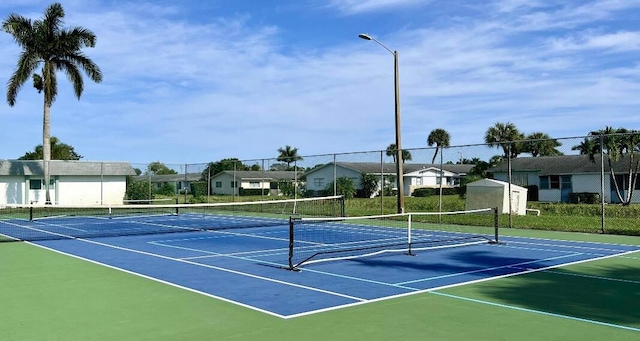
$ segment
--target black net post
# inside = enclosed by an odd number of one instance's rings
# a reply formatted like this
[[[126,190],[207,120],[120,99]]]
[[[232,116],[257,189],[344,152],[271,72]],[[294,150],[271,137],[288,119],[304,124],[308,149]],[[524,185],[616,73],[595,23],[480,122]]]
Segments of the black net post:
[[[494,219],[494,241],[495,243],[499,243],[499,233],[498,229],[499,223],[499,218],[498,209],[496,206],[494,209],[493,207]]]
[[[288,270],[295,270],[294,267],[293,263],[294,245],[294,218],[290,216],[289,219],[289,242],[288,249],[289,247],[288,262],[288,266],[289,264]]]

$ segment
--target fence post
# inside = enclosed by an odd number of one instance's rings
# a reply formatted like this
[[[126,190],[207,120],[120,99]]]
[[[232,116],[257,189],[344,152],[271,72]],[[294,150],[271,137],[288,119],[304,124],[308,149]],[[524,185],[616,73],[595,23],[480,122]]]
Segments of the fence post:
[[[511,143],[508,143],[507,148],[507,156],[508,178],[508,198],[509,204],[508,227],[511,228],[513,227],[512,222],[512,190],[511,186],[512,182],[511,156]]]
[[[599,137],[600,160],[601,176],[601,233],[604,234],[605,232],[605,216],[606,218],[605,209],[605,188],[604,155],[604,138],[602,134],[600,134]]]

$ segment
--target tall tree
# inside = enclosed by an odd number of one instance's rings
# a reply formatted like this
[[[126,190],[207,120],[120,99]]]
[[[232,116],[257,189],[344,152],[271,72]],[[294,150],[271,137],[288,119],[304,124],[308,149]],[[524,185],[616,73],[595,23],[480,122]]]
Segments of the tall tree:
[[[145,174],[158,175],[165,175],[178,174],[178,172],[172,169],[171,169],[164,164],[158,161],[154,161],[156,162],[152,162],[147,166],[147,170]]]
[[[488,129],[485,135],[485,143],[489,144],[490,146],[503,149],[503,154],[505,158],[510,157],[516,157],[520,152],[521,147],[519,141],[524,140],[524,135],[518,130],[514,124],[509,122],[503,123],[498,122],[492,127]],[[509,149],[511,152],[509,155]]]
[[[57,96],[58,91],[56,71],[63,71],[72,83],[75,95],[79,100],[84,88],[84,82],[80,70],[83,70],[90,79],[96,82],[102,82],[102,73],[98,66],[80,51],[86,47],[95,47],[96,37],[92,31],[82,27],[62,28],[65,13],[60,3],[53,3],[45,10],[43,18],[35,21],[17,14],[11,13],[2,23],[2,29],[13,36],[14,40],[22,49],[18,59],[17,66],[7,83],[7,101],[10,106],[14,106],[18,92],[28,79],[32,77],[34,87],[40,92],[44,92],[43,127],[43,163],[46,193],[45,198],[47,204],[51,204],[49,186],[50,180],[49,163],[51,156],[50,133],[50,109]]]
[[[391,144],[387,147],[386,152],[386,156],[389,156],[393,158],[394,164],[396,161],[396,151],[397,149],[396,144]],[[410,152],[410,151],[402,149],[402,155],[403,161],[407,161],[412,160],[412,156]]]
[[[227,158],[216,162],[210,162],[205,169],[201,172],[201,181],[207,181],[213,176],[223,171],[245,171],[249,170],[258,171],[262,168],[256,165],[248,166],[244,165],[238,158]]]
[[[291,169],[291,163],[295,162],[293,161],[298,161],[303,159],[302,157],[298,155],[298,148],[292,148],[291,146],[287,145],[283,148],[279,148],[278,150],[279,156],[277,157],[277,161],[283,162],[287,163],[287,167]]]
[[[439,128],[436,129],[432,130],[428,136],[427,142],[428,146],[436,145],[435,153],[432,159],[432,164],[434,164],[439,151],[443,147],[450,147],[450,134],[446,130]]]
[[[557,140],[551,138],[548,134],[541,132],[536,132],[528,135],[525,140],[522,144],[522,152],[530,153],[533,157],[542,156],[557,156],[564,154],[555,148],[562,146],[562,144]]]
[[[50,137],[51,155],[51,160],[80,160],[83,156],[76,153],[73,147],[67,144],[60,142],[58,138],[54,137]],[[27,152],[21,157],[17,159],[21,160],[43,160],[43,146],[38,144],[33,152]]]

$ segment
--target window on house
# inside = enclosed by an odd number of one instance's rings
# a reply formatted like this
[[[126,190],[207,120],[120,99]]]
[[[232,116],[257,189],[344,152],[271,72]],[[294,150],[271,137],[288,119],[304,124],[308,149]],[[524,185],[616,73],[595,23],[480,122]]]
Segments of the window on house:
[[[570,189],[572,188],[572,184],[571,177],[570,175],[563,175],[565,176],[561,176],[561,188],[564,189]]]
[[[521,174],[515,173],[513,174],[512,175],[512,180],[511,178],[512,184],[514,184],[522,187],[526,187],[529,185],[528,180],[528,175],[526,174]]]
[[[548,175],[550,176],[539,176],[540,184],[540,189],[549,189],[572,188],[571,180],[571,176]]]
[[[551,190],[552,189],[559,189],[560,187],[560,176],[556,175],[553,175],[549,176],[550,180],[549,182]]]
[[[251,185],[248,187],[253,188],[260,188],[260,182],[256,181],[250,181],[249,185]]]
[[[32,190],[38,190],[42,189],[43,181],[42,179],[38,179],[34,180],[29,180],[29,188]]]
[[[231,180],[230,185],[232,188],[237,188],[238,186],[238,182],[236,181],[232,181]]]
[[[549,189],[549,177],[547,176],[540,176],[539,179],[540,189]]]
[[[314,186],[317,187],[324,187],[325,185],[325,179],[323,178],[314,178]]]
[[[217,188],[221,188],[222,187],[222,183],[221,181],[217,181],[215,184],[216,189]]]

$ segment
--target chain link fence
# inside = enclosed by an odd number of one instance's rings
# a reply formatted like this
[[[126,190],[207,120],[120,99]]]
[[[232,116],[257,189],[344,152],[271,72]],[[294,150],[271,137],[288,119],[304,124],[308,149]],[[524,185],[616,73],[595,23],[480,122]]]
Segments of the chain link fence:
[[[125,203],[184,203],[259,200],[335,195],[344,195],[347,199],[346,212],[350,215],[367,215],[395,213],[402,210],[409,212],[441,212],[490,207],[498,207],[501,213],[500,224],[508,227],[640,235],[640,184],[638,180],[640,137],[637,132],[626,134],[592,135],[566,138],[508,141],[485,144],[404,149],[402,162],[403,186],[398,188],[397,167],[394,150],[389,150],[268,158],[248,160],[228,159],[203,163],[178,164],[148,163],[132,163],[126,186]],[[91,166],[92,181],[99,190],[99,196],[88,198],[91,203],[112,203],[113,199],[108,189],[114,188],[114,163],[93,162]],[[65,186],[73,189],[75,185],[61,174],[69,170],[58,161],[52,161],[52,189],[59,188],[55,199],[63,198],[60,193]],[[43,167],[30,167],[27,183],[30,191],[41,190],[42,182],[37,182]],[[15,161],[10,167],[28,167]],[[21,183],[16,183],[16,194]]]

